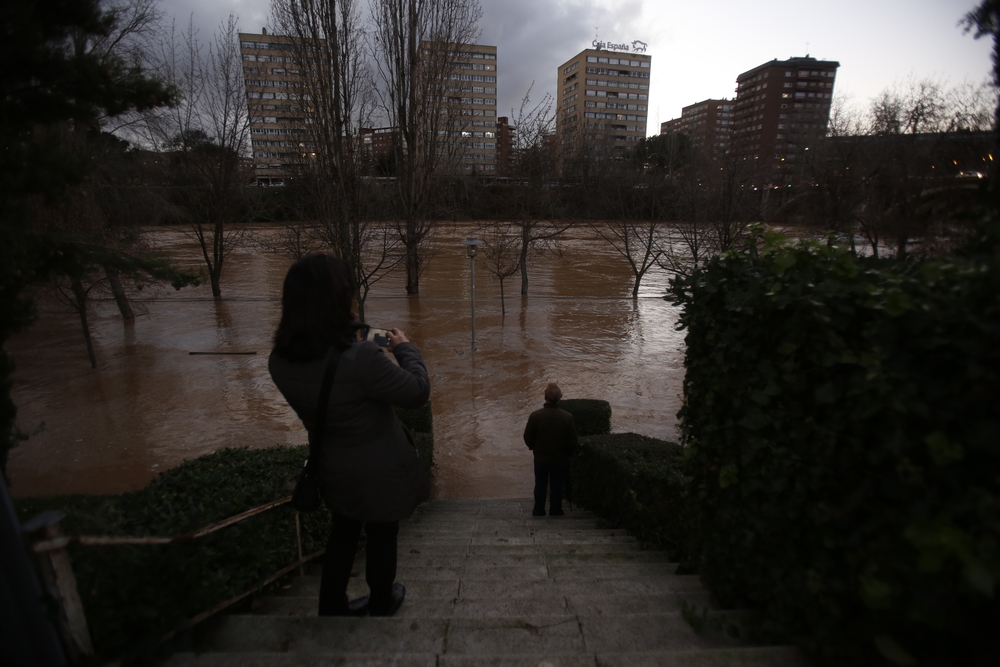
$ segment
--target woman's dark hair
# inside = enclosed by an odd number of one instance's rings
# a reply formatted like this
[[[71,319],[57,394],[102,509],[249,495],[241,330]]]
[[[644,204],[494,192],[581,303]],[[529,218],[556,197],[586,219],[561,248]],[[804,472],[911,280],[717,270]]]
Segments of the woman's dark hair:
[[[356,287],[350,267],[341,259],[325,254],[312,254],[301,258],[290,267],[283,284],[281,318],[274,337],[274,352],[284,359],[295,362],[309,361],[323,358],[332,345],[342,350],[350,346],[353,339],[351,306],[355,295]]]

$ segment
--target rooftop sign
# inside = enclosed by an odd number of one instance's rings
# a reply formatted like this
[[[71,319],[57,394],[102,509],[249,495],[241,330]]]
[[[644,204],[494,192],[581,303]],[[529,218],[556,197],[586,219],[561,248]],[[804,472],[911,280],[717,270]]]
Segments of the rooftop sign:
[[[638,40],[634,40],[630,43],[611,43],[600,41],[596,39],[592,43],[593,47],[598,50],[604,50],[621,51],[635,53],[645,53],[647,49],[647,43]]]

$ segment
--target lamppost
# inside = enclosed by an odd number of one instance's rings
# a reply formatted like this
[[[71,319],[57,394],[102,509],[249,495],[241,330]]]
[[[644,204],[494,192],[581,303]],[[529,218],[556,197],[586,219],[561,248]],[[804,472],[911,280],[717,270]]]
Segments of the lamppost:
[[[476,351],[475,303],[475,259],[477,252],[477,246],[484,242],[473,236],[461,242],[461,244],[467,246],[467,253],[471,263],[470,279],[471,283],[471,347],[472,351]]]

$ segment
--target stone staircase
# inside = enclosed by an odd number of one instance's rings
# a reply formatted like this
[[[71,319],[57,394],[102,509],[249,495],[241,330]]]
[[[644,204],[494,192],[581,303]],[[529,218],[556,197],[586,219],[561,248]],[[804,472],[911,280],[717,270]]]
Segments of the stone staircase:
[[[360,666],[435,667],[541,667],[746,666],[807,667],[807,663],[795,647],[749,647],[731,636],[743,613],[717,610],[695,575],[678,575],[663,552],[644,549],[626,531],[603,528],[601,520],[587,512],[569,509],[565,518],[531,517],[531,500],[445,500],[429,501],[400,527],[398,580],[407,587],[407,597],[400,611],[391,618],[318,618],[316,614],[319,579],[318,566],[306,571],[308,576],[294,577],[275,594],[255,600],[250,612],[221,616],[203,625],[192,639],[195,651],[174,654],[164,663],[168,667],[277,667]],[[349,589],[351,599],[367,594],[361,555]],[[696,608],[701,632],[696,632],[681,610]]]

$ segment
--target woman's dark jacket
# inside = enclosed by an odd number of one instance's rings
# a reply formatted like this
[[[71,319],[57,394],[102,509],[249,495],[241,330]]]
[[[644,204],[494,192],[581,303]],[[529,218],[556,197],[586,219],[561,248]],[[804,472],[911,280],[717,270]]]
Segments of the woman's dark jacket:
[[[417,347],[412,342],[393,346],[398,367],[373,342],[356,342],[342,353],[333,382],[327,411],[320,470],[325,501],[333,512],[348,518],[365,521],[393,521],[408,517],[429,492],[428,482],[417,454],[392,407],[416,408],[426,403],[430,390],[428,374]],[[326,359],[300,363],[290,362],[272,352],[269,359],[269,370],[275,384],[307,428],[312,428]]]
[[[577,446],[578,441],[573,418],[569,412],[557,407],[557,404],[546,403],[543,408],[537,410],[530,415],[523,435],[524,441],[534,454],[534,462],[541,465],[559,465],[567,462]]]

